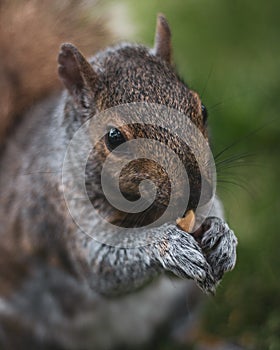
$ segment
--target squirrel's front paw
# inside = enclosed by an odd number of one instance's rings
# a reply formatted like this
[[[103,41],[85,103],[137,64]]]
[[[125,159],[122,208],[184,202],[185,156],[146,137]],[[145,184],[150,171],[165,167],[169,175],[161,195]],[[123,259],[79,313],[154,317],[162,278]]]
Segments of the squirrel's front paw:
[[[165,239],[159,242],[157,247],[158,251],[158,259],[165,270],[173,272],[176,275],[180,277],[193,279],[206,293],[214,293],[217,281],[214,276],[211,266],[207,261],[199,245],[191,235],[178,229],[176,226],[170,225],[166,233]]]
[[[216,280],[220,280],[225,272],[232,270],[234,268],[236,260],[236,253],[237,239],[233,231],[229,227],[225,221],[217,217],[208,217],[203,224],[203,234],[201,240],[201,246],[204,254],[208,262],[212,268],[214,276]]]

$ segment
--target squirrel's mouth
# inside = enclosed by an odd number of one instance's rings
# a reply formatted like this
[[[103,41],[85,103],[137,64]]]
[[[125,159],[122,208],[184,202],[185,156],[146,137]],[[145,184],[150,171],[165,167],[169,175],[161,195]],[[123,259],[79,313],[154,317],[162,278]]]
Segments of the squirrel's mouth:
[[[146,209],[138,213],[128,213],[113,209],[112,215],[105,217],[109,222],[117,226],[127,228],[137,228],[147,226],[147,225],[156,226],[169,222],[174,222],[175,224],[177,218],[181,215],[183,210],[179,211],[177,206],[173,207],[167,204],[163,203],[159,201],[155,201]],[[166,212],[168,207],[168,215]],[[189,207],[184,210],[189,210]],[[194,210],[196,208],[190,208]],[[133,207],[133,201],[132,204]]]
[[[137,212],[133,209],[137,209],[137,204],[136,202],[139,198],[139,196],[131,193],[126,193],[122,192],[122,194],[127,200],[131,202],[131,211],[126,212],[118,209],[112,206],[104,195],[100,193],[101,196],[90,198],[92,204],[102,217],[107,221],[119,227],[128,228],[132,228],[143,227],[148,225],[157,226],[169,222],[176,222],[176,219],[183,216],[188,210],[196,211],[199,201],[200,190],[199,192],[195,186],[191,192],[186,206],[186,200],[183,196],[178,198],[175,205],[169,202],[169,197],[158,193],[153,203],[143,207],[147,209]]]

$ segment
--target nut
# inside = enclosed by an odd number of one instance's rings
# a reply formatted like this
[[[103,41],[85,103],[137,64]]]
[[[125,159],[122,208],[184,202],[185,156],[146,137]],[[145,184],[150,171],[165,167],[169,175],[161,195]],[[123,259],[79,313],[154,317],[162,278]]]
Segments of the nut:
[[[179,218],[176,220],[176,224],[177,224],[179,228],[186,232],[190,232],[193,230],[195,223],[195,215],[193,210],[189,210],[183,218]]]

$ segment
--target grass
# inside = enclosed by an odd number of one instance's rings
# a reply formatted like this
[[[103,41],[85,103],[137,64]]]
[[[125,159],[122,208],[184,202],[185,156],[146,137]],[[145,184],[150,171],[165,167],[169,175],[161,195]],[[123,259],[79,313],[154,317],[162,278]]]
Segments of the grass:
[[[208,301],[204,311],[204,327],[212,334],[236,341],[249,349],[280,349],[280,248],[279,218],[280,214],[279,188],[280,174],[279,156],[280,144],[280,45],[279,41],[280,31],[280,2],[273,0],[268,2],[244,0],[229,1],[221,0],[173,0],[150,1],[122,0],[128,5],[130,16],[128,20],[139,30],[133,36],[134,40],[152,45],[153,41],[156,13],[161,12],[165,13],[171,25],[173,36],[174,58],[180,73],[192,88],[199,92],[204,104],[208,107],[214,155],[231,144],[237,143],[224,154],[224,160],[233,155],[248,153],[253,156],[237,160],[234,167],[220,169],[220,176],[229,183],[218,183],[218,189],[224,203],[228,220],[239,238],[238,262],[234,271],[226,275],[215,298]]]

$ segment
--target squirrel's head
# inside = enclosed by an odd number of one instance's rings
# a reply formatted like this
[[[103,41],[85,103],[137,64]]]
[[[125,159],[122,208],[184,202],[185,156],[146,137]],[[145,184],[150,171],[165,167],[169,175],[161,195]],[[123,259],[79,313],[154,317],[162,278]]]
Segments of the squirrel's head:
[[[176,72],[171,62],[171,32],[164,16],[158,15],[154,48],[150,49],[140,45],[122,44],[99,53],[89,61],[71,44],[62,44],[59,56],[59,75],[68,91],[65,112],[71,123],[81,124],[92,117],[109,109],[115,110],[104,118],[102,124],[104,136],[95,144],[89,157],[86,172],[86,183],[90,199],[94,202],[102,197],[101,182],[100,178],[103,164],[108,156],[119,146],[131,140],[155,140],[164,145],[179,157],[176,161],[171,160],[164,147],[158,147],[147,142],[138,143],[137,148],[130,146],[129,153],[136,151],[142,156],[128,162],[119,174],[115,169],[127,156],[126,152],[115,152],[111,159],[110,167],[105,174],[111,181],[118,175],[117,183],[124,197],[133,202],[141,196],[139,186],[142,181],[147,179],[153,182],[157,188],[155,201],[145,212],[145,223],[161,215],[169,203],[172,184],[170,177],[180,178],[180,171],[177,162],[180,160],[187,172],[190,190],[189,203],[186,203],[186,209],[195,209],[199,201],[202,176],[208,187],[205,201],[209,200],[213,193],[209,177],[208,158],[198,137],[193,133],[187,137],[192,139],[191,147],[172,131],[178,130],[186,135],[190,132],[189,120],[208,145],[207,126],[207,113],[197,93],[189,89]],[[125,124],[119,108],[116,113],[116,106],[130,106],[131,114],[137,105],[137,117],[141,112],[141,104],[153,106],[149,113],[143,106],[143,113],[150,114],[150,119],[144,123],[133,122]],[[128,215],[119,210],[111,210],[107,211],[112,215],[110,220],[116,222],[125,221],[124,226],[135,225],[139,222],[139,214]],[[159,113],[154,106],[163,106],[172,111],[178,111],[181,117],[173,118],[171,113]],[[176,190],[177,202],[184,201],[183,182]],[[162,161],[158,163],[150,157],[153,152]],[[106,205],[96,204],[100,208],[110,206],[103,197]],[[198,151],[195,156],[192,151],[193,147]],[[165,118],[163,127],[160,118]],[[95,125],[96,130],[102,126]]]

